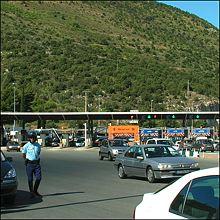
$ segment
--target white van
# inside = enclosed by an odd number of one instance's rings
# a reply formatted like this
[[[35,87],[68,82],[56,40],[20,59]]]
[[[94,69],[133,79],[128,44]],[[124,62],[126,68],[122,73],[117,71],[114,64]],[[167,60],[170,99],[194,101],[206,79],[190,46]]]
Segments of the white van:
[[[197,138],[196,136],[196,141],[199,140],[207,140],[209,138],[202,136],[198,136]]]
[[[152,139],[148,139],[146,142],[146,144],[162,144],[169,145],[173,146],[174,144],[172,140],[165,138],[150,138]]]

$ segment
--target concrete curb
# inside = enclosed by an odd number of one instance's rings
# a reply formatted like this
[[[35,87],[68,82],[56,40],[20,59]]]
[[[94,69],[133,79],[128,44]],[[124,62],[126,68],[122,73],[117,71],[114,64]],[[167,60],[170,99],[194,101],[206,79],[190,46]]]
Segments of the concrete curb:
[[[42,150],[56,151],[60,151],[58,150],[63,151],[81,151],[96,150],[100,148],[94,147],[42,147]]]

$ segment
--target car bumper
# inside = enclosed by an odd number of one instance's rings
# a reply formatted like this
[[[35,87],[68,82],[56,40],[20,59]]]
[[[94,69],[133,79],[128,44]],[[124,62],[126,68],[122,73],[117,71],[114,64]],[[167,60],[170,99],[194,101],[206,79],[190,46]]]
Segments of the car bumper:
[[[12,195],[16,193],[18,184],[17,180],[4,180],[1,184],[1,196],[7,196]]]
[[[159,170],[155,171],[155,178],[158,179],[173,178],[177,178],[189,173],[191,173],[191,172],[199,170],[201,168],[193,168],[195,169],[190,169],[174,170],[169,170],[171,171],[167,170]]]

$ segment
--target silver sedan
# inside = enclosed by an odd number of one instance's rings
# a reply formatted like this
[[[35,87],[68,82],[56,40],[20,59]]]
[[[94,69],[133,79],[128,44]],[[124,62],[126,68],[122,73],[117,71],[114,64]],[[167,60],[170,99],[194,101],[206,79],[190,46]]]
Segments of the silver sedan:
[[[115,160],[114,164],[118,172],[118,176],[121,178],[125,178],[128,176],[135,176],[146,177],[150,183],[154,182],[158,179],[171,178],[175,178],[179,177],[196,170],[199,170],[198,162],[193,159],[185,157],[179,154],[173,147],[166,145],[157,145],[136,145],[131,147],[121,155],[118,155]]]

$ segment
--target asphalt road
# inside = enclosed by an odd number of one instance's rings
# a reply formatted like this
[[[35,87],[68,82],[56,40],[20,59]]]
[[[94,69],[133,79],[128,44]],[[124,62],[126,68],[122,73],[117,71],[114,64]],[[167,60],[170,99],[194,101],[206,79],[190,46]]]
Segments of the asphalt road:
[[[41,161],[43,178],[40,186],[39,191],[43,196],[42,199],[30,199],[28,190],[27,179],[25,171],[24,162],[19,152],[5,152],[7,156],[12,156],[14,165],[17,171],[19,185],[16,200],[14,206],[6,206],[1,203],[1,219],[44,219],[48,218],[71,219],[99,219],[116,218],[131,219],[134,207],[141,202],[143,194],[147,192],[152,192],[157,190],[169,183],[169,181],[162,181],[164,182],[150,184],[145,179],[135,178],[122,179],[118,178],[116,170],[114,169],[113,162],[105,160],[101,161],[98,158],[98,150],[94,149],[83,151],[75,151],[72,149],[60,149],[56,150],[46,149],[42,149]],[[196,158],[199,162],[202,169],[210,167],[218,166],[218,159],[210,159]]]

